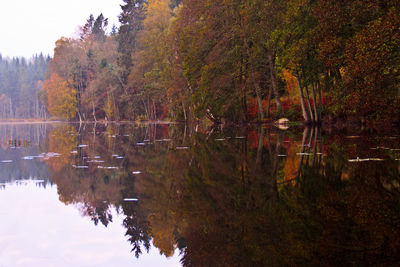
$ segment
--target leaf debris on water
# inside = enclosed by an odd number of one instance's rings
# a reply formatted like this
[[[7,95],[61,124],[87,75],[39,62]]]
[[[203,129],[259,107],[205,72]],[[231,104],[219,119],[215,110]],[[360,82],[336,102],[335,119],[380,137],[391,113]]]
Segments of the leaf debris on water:
[[[97,166],[98,169],[118,169],[118,167],[112,166],[107,167],[101,166]]]
[[[84,148],[89,146],[90,145],[81,144],[83,145],[78,145],[78,148]]]
[[[350,159],[347,161],[352,162],[357,162],[372,161],[384,161],[384,159],[376,158],[368,158],[362,159],[358,157],[355,159]]]
[[[136,198],[124,198],[123,200],[127,202],[134,202],[139,200]]]
[[[73,168],[81,169],[85,169],[89,168],[89,166],[81,165],[83,166],[76,165],[72,165]]]
[[[185,146],[179,146],[174,149],[179,150],[185,150],[190,148],[186,146]]]

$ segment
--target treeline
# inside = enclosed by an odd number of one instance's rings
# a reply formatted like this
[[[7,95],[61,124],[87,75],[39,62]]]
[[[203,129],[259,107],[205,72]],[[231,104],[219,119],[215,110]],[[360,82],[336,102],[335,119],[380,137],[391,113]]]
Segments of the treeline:
[[[62,38],[57,41],[54,56],[50,63],[48,75],[44,88],[48,95],[48,109],[52,114],[65,118],[87,120],[106,119],[110,120],[165,119],[192,121],[207,118],[215,122],[232,121],[239,122],[255,120],[263,121],[286,116],[293,120],[303,119],[306,123],[319,123],[323,118],[341,118],[356,117],[362,120],[399,121],[400,107],[399,73],[400,57],[400,0],[358,0],[340,1],[318,0],[221,0],[209,1],[187,0],[125,0],[119,19],[121,25],[107,33],[108,20],[101,15],[95,18],[91,15],[81,30],[80,38]]]
[[[46,102],[46,99],[40,97],[42,86],[44,80],[48,62],[51,59],[40,54],[34,56],[30,59],[20,58],[3,58],[0,54],[0,119],[21,118],[44,118],[46,115],[46,107],[42,100]]]

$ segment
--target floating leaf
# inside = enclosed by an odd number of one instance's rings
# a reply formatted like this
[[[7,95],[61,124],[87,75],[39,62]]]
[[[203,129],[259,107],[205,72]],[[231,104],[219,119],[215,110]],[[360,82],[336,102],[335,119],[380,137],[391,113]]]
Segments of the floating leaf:
[[[86,169],[90,166],[84,166],[86,165],[81,166],[73,165],[71,166],[78,169]]]
[[[175,148],[177,150],[185,150],[190,148],[186,146],[180,146]]]
[[[129,202],[134,202],[139,200],[136,198],[124,198],[124,201]]]
[[[369,158],[361,159],[358,157],[355,159],[350,159],[347,161],[352,162],[357,162],[372,161],[384,161],[384,159],[376,158]]]
[[[78,148],[83,148],[88,147],[88,145],[78,145]]]

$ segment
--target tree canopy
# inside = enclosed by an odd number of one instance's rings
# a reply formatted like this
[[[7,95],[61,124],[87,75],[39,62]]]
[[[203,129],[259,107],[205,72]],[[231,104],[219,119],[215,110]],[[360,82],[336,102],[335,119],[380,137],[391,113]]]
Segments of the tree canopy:
[[[159,0],[125,0],[119,19],[121,24],[118,30],[114,27],[111,33],[107,32],[108,20],[101,14],[96,18],[91,14],[82,28],[79,39],[61,38],[56,44],[54,57],[51,61],[47,77],[56,72],[60,77],[70,81],[77,93],[77,119],[135,120],[139,119],[152,120],[163,119],[193,121],[208,119],[215,123],[225,122],[268,121],[285,116],[292,120],[303,120],[307,123],[318,123],[329,118],[357,118],[361,121],[384,121],[399,122],[400,107],[399,76],[399,2],[395,0],[382,2],[377,0],[337,2],[322,0],[313,1],[305,0],[273,1],[251,0],[181,1]]]

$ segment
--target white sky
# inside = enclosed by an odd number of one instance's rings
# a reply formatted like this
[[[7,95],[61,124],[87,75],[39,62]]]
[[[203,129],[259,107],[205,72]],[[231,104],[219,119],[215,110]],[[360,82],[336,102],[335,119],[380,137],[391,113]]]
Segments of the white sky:
[[[29,58],[33,55],[41,52],[52,55],[56,40],[63,36],[68,37],[72,37],[77,31],[79,26],[84,24],[91,13],[96,17],[101,13],[109,20],[109,31],[114,23],[118,26],[118,16],[121,11],[120,5],[123,4],[123,0],[0,0],[0,53],[5,57],[23,56]]]

